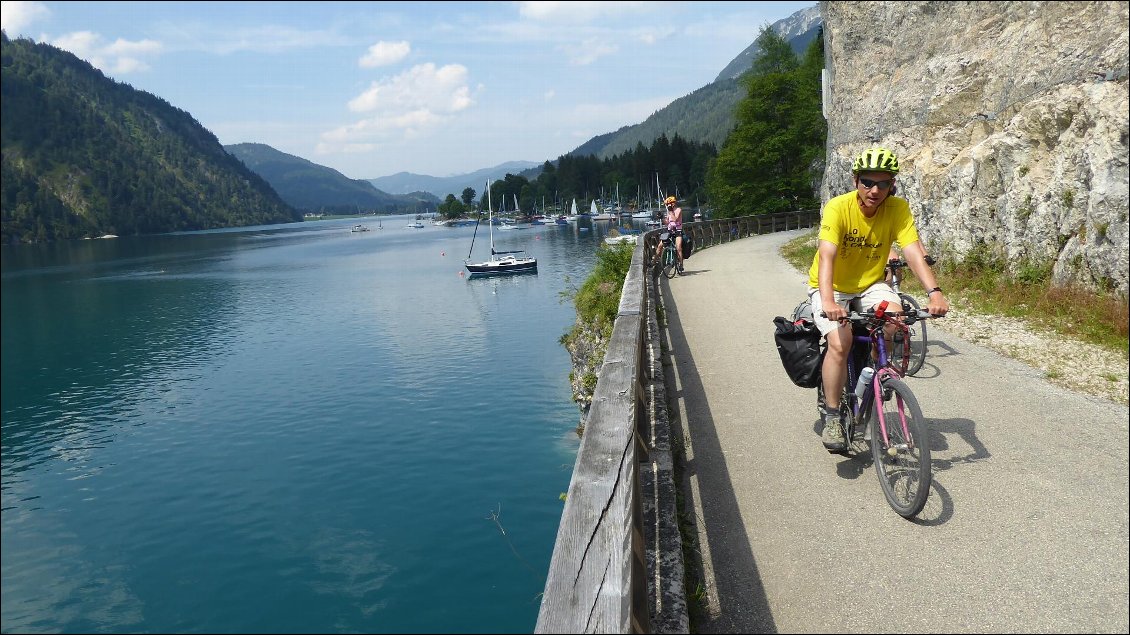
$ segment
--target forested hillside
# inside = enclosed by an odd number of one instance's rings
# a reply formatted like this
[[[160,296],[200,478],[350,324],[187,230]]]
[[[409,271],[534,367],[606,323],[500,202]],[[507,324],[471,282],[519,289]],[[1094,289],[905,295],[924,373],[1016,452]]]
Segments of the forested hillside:
[[[737,123],[736,110],[738,105],[748,94],[747,87],[741,81],[741,77],[749,72],[762,54],[762,47],[756,41],[726,66],[714,82],[677,99],[648,117],[645,121],[594,137],[569,153],[574,156],[594,155],[604,160],[636,148],[638,144],[648,147],[663,134],[672,140],[676,135],[687,141],[710,144],[720,148]],[[788,44],[798,56],[819,36],[822,22],[818,5],[800,11],[767,27]]]
[[[453,176],[439,177],[403,172],[367,180],[376,188],[394,195],[415,192],[427,192],[441,199],[450,193],[458,194],[468,187],[479,189],[485,181],[499,179],[510,173],[521,173],[532,168],[540,169],[540,164],[527,161],[509,161],[495,166]]]
[[[2,36],[2,109],[0,115],[2,240],[6,243],[31,242],[99,236],[104,234],[131,235],[298,221],[301,214],[285,203],[264,180],[225,151],[214,135],[187,113],[154,96],[108,78],[92,66],[55,46]]]
[[[573,151],[572,155],[594,154],[601,158],[609,158],[635,148],[641,143],[646,147],[664,134],[670,139],[676,135],[686,140],[720,147],[734,126],[734,108],[745,94],[745,90],[736,80],[727,79],[714,82],[674,101],[639,124],[622,128],[614,133],[598,136]]]
[[[440,201],[437,196],[422,192],[415,195],[395,196],[378,189],[369,180],[351,179],[335,170],[277,150],[265,144],[245,143],[225,146],[225,150],[240,160],[249,168],[264,178],[286,202],[302,211],[322,211],[330,213],[346,213],[367,212],[394,213],[411,211],[421,203],[433,207]]]
[[[574,198],[584,207],[603,194],[606,199],[612,199],[619,192],[622,205],[630,209],[658,207],[657,180],[664,196],[674,194],[688,203],[705,200],[706,172],[717,151],[713,145],[687,141],[676,135],[672,140],[662,135],[647,147],[642,144],[621,154],[602,160],[591,154],[581,156],[561,155],[556,162],[546,161],[540,169],[509,175],[491,184],[491,196],[494,201],[518,199],[520,211],[527,213],[548,208],[561,212]],[[445,216],[454,217],[485,207],[484,192],[472,187],[463,202],[450,194],[437,210]]]

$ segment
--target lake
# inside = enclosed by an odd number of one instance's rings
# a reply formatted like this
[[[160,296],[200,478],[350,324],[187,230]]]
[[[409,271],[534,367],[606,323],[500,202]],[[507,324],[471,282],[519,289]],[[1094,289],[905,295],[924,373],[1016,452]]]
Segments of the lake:
[[[356,219],[2,248],[2,564],[0,630],[7,632],[533,632],[577,446],[578,409],[570,397],[570,357],[559,341],[576,319],[572,301],[562,295],[588,278],[608,222],[493,232],[497,250],[525,249],[539,260],[538,274],[479,279],[461,276],[475,227],[408,229],[402,217]],[[490,240],[484,223],[475,239],[474,261],[486,258]],[[349,231],[359,221],[372,231]]]

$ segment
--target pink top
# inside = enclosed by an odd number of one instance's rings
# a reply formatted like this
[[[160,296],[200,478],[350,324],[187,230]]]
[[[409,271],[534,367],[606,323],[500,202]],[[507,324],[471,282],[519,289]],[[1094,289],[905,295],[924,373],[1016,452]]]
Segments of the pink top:
[[[682,230],[682,221],[681,208],[675,208],[675,210],[669,210],[667,213],[667,225],[669,229]]]

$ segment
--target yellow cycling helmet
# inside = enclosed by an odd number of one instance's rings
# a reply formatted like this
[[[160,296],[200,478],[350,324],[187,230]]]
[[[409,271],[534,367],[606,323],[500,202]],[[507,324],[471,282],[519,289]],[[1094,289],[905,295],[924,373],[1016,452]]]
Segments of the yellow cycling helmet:
[[[670,196],[665,199],[664,203],[665,205],[672,204],[676,203],[677,201],[676,197],[672,196]]]
[[[894,153],[887,149],[882,147],[874,147],[864,151],[855,159],[852,169],[853,174],[872,171],[877,172],[886,172],[894,175],[899,173],[899,165],[898,160]]]

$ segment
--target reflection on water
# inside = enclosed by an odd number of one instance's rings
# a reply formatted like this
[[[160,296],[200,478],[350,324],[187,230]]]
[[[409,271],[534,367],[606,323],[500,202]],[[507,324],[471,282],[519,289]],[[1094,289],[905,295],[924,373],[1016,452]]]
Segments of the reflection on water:
[[[572,305],[561,293],[579,285],[589,273],[609,223],[495,232],[497,249],[524,249],[539,259],[539,275],[478,279],[461,275],[474,227],[403,230],[403,219],[384,219],[384,229],[351,234],[349,219],[282,226],[0,248],[3,268],[2,337],[2,631],[287,631],[446,632],[477,624],[503,633],[532,630],[575,452],[577,408],[569,399],[569,359],[558,340],[574,321]]]

